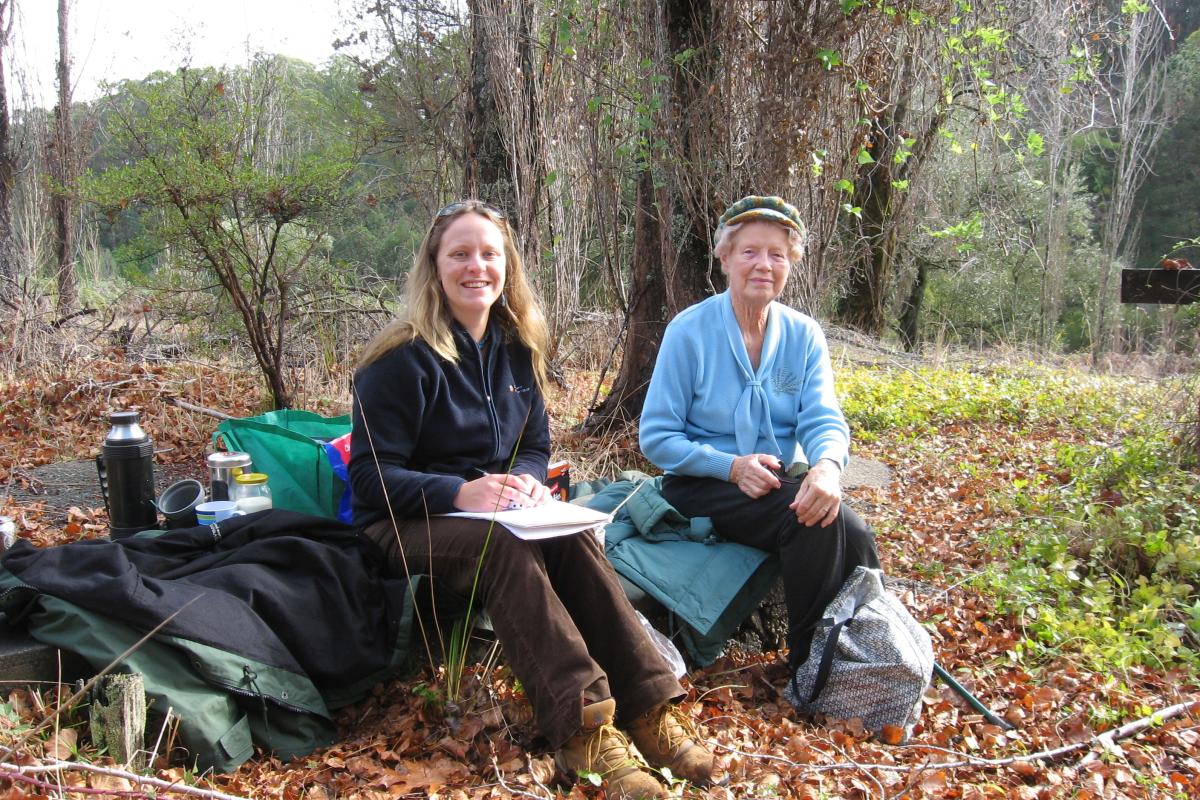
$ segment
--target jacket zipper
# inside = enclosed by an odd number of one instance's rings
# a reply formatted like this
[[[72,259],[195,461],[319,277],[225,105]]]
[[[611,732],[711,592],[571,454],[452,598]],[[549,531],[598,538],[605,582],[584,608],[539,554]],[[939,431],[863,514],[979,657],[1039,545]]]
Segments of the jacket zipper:
[[[265,700],[293,712],[311,715],[315,713],[310,709],[286,702],[275,696],[256,690],[246,689],[241,686],[217,679],[197,662],[193,661],[193,667],[200,675],[204,681],[229,693],[253,699]]]
[[[484,361],[483,352],[475,345],[476,358],[480,371],[481,382],[485,397],[488,414],[492,429],[494,443],[492,461],[499,461],[501,457],[500,448],[501,444],[498,417],[494,402],[492,387]],[[489,354],[493,360],[496,356],[495,349],[500,344],[493,342]]]

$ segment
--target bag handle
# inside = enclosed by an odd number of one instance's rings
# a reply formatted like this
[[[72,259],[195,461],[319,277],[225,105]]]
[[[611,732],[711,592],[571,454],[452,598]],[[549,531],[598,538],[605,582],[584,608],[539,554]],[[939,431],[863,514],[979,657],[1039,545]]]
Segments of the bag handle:
[[[841,631],[851,620],[846,619],[835,622],[828,633],[812,689],[806,703],[810,705],[815,702],[827,683],[832,668],[832,664]],[[792,691],[797,698],[801,695],[796,681],[796,670],[792,669]],[[823,622],[832,622],[832,618],[828,618]]]

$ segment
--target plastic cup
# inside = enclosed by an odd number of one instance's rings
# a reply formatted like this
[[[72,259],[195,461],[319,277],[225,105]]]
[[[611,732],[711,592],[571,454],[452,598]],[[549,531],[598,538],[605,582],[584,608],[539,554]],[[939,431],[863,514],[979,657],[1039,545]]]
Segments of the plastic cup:
[[[236,502],[226,500],[220,500],[203,503],[196,507],[196,515],[199,525],[209,525],[224,521],[234,516],[240,516],[246,513],[237,508]]]
[[[157,506],[166,519],[166,528],[171,529],[196,526],[198,524],[196,509],[205,499],[205,492],[200,480],[186,479],[173,484],[160,495]]]

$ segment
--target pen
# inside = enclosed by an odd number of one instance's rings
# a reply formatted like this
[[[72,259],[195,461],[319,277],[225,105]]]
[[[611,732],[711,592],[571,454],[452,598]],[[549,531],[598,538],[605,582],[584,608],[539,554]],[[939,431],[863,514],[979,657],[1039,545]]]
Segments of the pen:
[[[517,501],[511,501],[505,506],[505,510],[518,510],[526,507],[524,504]],[[477,467],[473,467],[469,468],[469,474],[476,475],[479,477],[486,477],[489,473],[482,469]],[[532,498],[532,496],[524,492],[520,493],[527,498]],[[512,488],[517,488],[514,484]]]

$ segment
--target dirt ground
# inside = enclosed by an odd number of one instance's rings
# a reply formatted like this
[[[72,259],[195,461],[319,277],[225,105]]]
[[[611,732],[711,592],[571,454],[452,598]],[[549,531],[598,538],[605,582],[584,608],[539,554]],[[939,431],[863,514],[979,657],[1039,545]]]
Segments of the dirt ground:
[[[18,474],[18,480],[0,486],[0,499],[10,496],[18,504],[44,503],[49,522],[56,525],[64,523],[69,509],[75,507],[86,510],[104,507],[95,460],[83,459],[43,465]],[[156,493],[160,494],[174,482],[188,478],[194,478],[207,483],[206,469],[203,464],[155,464]]]

